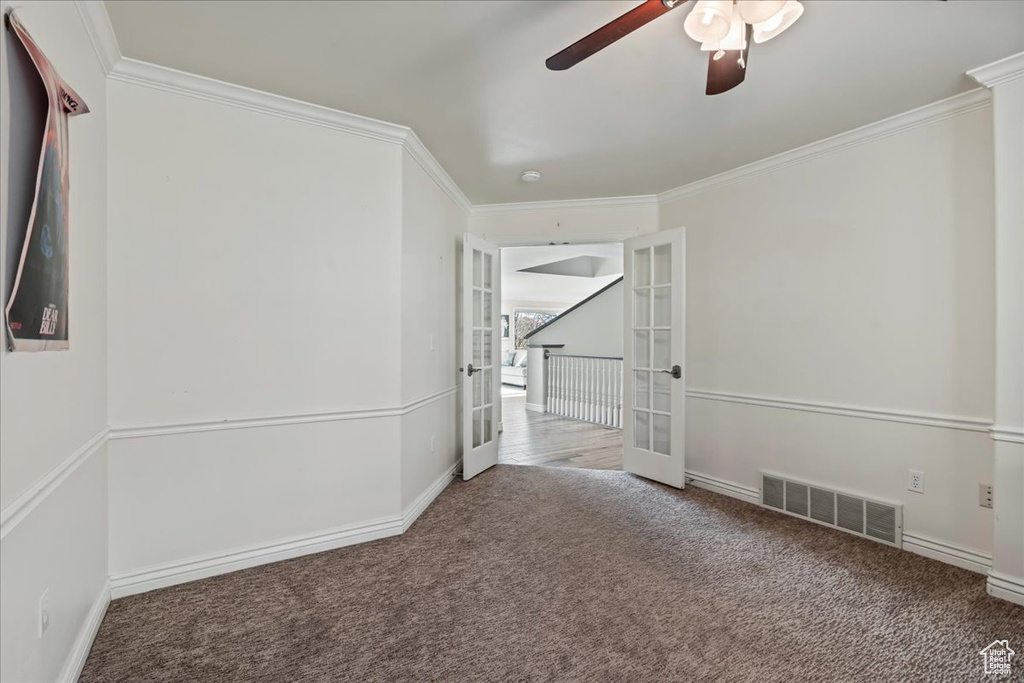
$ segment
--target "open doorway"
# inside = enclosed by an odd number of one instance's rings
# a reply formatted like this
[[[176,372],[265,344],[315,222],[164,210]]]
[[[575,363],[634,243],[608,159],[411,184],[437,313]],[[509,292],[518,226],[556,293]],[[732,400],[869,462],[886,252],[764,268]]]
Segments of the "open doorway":
[[[498,439],[499,463],[602,469],[622,469],[622,444],[621,413],[623,322],[623,247],[621,243],[529,246],[501,248],[501,432]]]

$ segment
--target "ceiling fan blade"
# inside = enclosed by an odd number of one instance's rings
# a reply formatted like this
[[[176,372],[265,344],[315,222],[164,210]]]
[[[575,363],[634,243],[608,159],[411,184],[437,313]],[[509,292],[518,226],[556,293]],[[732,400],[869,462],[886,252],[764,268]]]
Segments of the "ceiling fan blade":
[[[724,51],[724,55],[719,59],[715,59],[715,52],[709,53],[707,86],[706,87],[706,95],[714,95],[723,93],[736,87],[744,81],[748,65],[749,48],[752,41],[752,25],[746,25],[746,47],[742,50]]]
[[[683,4],[687,0],[646,0],[644,3],[595,31],[546,60],[547,68],[555,71],[568,69],[656,18]]]

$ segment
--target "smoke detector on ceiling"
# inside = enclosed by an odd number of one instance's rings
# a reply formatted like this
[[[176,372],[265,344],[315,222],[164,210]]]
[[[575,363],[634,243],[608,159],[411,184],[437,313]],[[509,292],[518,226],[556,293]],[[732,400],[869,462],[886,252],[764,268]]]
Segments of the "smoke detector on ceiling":
[[[526,170],[522,172],[520,177],[522,181],[531,183],[539,181],[541,178],[541,174],[539,171],[531,170]]]

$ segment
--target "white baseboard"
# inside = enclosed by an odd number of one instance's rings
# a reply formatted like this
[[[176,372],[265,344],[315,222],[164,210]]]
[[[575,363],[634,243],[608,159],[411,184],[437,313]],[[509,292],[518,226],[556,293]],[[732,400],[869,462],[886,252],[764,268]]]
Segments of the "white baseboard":
[[[232,551],[193,558],[111,576],[111,597],[118,598],[288,559],[397,535],[403,531],[403,519],[399,516],[351,525],[315,534],[306,535]]]
[[[75,683],[81,674],[93,643],[111,600],[111,593],[109,583],[105,583],[93,604],[80,630],[58,679],[59,683]]]
[[[757,505],[760,505],[760,489],[748,487],[724,480],[719,479],[703,474],[688,470],[684,473],[688,484]]]
[[[459,463],[455,463],[448,468],[442,475],[407,508],[403,511],[401,532],[404,533],[452,481]]]
[[[452,480],[457,464],[453,464],[398,517],[351,525],[320,533],[301,536],[233,551],[188,559],[115,575],[110,579],[110,597],[118,598],[288,559],[397,535],[405,532]]]
[[[987,574],[991,568],[992,560],[991,556],[965,547],[939,540],[915,534],[904,532],[902,536],[902,549],[936,560],[982,574]]]
[[[1024,582],[1019,578],[999,573],[1000,572],[990,571],[987,581],[987,593],[995,597],[1000,598],[1019,605],[1024,606]]]
[[[530,411],[543,413],[546,412],[546,404],[540,404],[526,403],[525,406],[526,410]]]
[[[902,536],[902,546],[904,550],[948,564],[989,576],[988,583],[988,591],[991,595],[1024,605],[1024,586],[1014,578],[999,574],[994,574],[990,571],[992,562],[991,556],[965,547],[916,534],[904,532]],[[685,474],[688,484],[748,502],[760,506],[760,490],[687,470]]]

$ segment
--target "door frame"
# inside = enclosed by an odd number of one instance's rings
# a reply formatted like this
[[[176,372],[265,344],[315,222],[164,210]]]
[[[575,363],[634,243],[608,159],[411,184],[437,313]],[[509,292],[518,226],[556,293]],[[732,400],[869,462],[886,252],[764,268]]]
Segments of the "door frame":
[[[596,235],[587,235],[575,236],[570,240],[566,240],[567,235],[555,233],[536,235],[523,239],[512,236],[497,238],[485,235],[477,235],[498,247],[500,260],[501,250],[506,248],[517,247],[571,245],[586,244],[600,244],[615,243],[624,244],[627,239],[644,235],[656,233],[661,230],[640,231],[636,230],[624,230],[617,232],[609,232]],[[499,436],[503,431],[503,407],[500,400],[497,407],[497,423]],[[626,329],[623,329],[623,344],[625,344]],[[498,297],[502,295],[499,278]],[[461,403],[459,409],[460,415],[462,408]],[[461,297],[461,287],[459,291]]]

